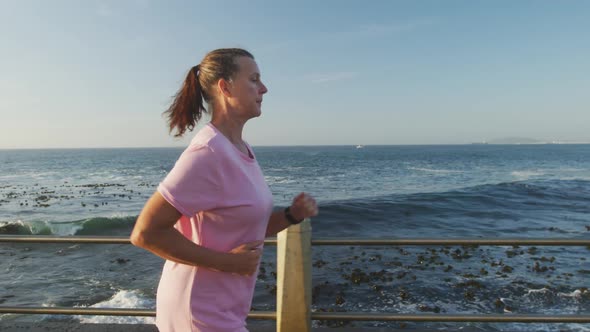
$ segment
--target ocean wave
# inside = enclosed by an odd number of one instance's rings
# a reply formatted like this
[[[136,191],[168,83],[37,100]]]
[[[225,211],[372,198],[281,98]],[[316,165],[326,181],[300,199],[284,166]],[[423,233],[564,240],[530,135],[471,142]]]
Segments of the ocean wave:
[[[11,222],[0,222],[0,234],[11,235],[52,235],[53,233],[47,225],[43,223],[31,223],[18,220]]]
[[[76,232],[75,235],[120,235],[123,233],[130,233],[135,223],[137,216],[117,217],[113,218],[99,217],[88,219],[83,222],[83,227]]]
[[[328,201],[325,205],[330,206],[358,204],[364,205],[374,203],[407,201],[430,202],[440,202],[440,200],[471,199],[484,200],[491,204],[493,199],[501,200],[505,198],[507,194],[511,197],[524,197],[529,198],[533,197],[551,200],[552,199],[570,199],[586,201],[590,198],[590,180],[573,179],[571,180],[539,180],[523,181],[503,182],[491,184],[483,184],[440,192],[411,193],[407,194],[393,194],[370,197],[348,199],[342,200]],[[571,193],[574,189],[575,194]]]
[[[89,308],[145,308],[149,309],[155,307],[155,301],[143,295],[138,290],[120,290],[107,300],[89,306]],[[77,316],[77,317],[81,323],[102,324],[154,324],[156,320],[152,317],[123,316],[121,317],[103,316]]]
[[[0,234],[11,235],[54,235],[61,236],[84,235],[127,235],[132,231],[137,216],[122,216],[109,218],[105,217],[97,217],[75,221],[61,222],[37,221],[23,221],[21,220],[9,222],[0,222]]]
[[[587,202],[590,198],[590,181],[578,180],[565,181],[559,180],[546,180],[542,181],[520,181],[478,185],[449,191],[428,193],[393,194],[359,199],[351,199],[325,202],[320,205],[320,213],[314,226],[320,232],[326,231],[335,236],[339,232],[349,237],[351,232],[360,232],[367,235],[399,233],[392,228],[405,230],[403,235],[414,234],[419,229],[428,232],[429,236],[435,236],[442,231],[451,232],[457,236],[471,236],[485,232],[489,235],[500,235],[513,232],[519,227],[525,227],[518,231],[525,231],[534,236],[544,236],[548,232],[556,233],[579,234],[585,233],[586,229],[577,221],[587,220],[585,216],[590,212]],[[371,230],[364,227],[368,221],[371,225]],[[558,225],[554,221],[565,221]],[[340,227],[334,228],[335,222]],[[516,221],[526,221],[524,224]]]
[[[559,167],[555,168],[543,168],[515,170],[509,174],[518,181],[522,181],[540,179],[565,180],[590,180],[590,172],[586,169],[577,168],[569,167]]]

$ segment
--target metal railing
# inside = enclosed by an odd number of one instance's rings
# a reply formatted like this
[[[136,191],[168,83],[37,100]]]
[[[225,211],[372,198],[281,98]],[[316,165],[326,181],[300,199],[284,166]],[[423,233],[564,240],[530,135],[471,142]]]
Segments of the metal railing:
[[[415,246],[438,245],[475,245],[506,246],[519,245],[528,246],[532,245],[543,246],[590,246],[590,239],[531,238],[523,239],[519,238],[489,239],[484,238],[478,239],[453,238],[449,239],[435,239],[429,238],[417,239],[372,239],[350,238],[316,238],[311,240],[311,245],[332,246],[330,245],[385,246],[397,246],[408,245]],[[131,244],[129,237],[103,236],[44,236],[0,235],[0,243],[75,243],[98,244]],[[265,245],[277,245],[277,238],[269,238],[264,241]]]
[[[501,315],[425,314],[403,314],[348,312],[311,312],[310,300],[311,296],[311,254],[311,245],[382,246],[422,246],[433,245],[450,246],[454,245],[471,246],[487,245],[492,246],[590,246],[590,239],[545,239],[539,238],[517,239],[434,239],[430,238],[420,239],[405,239],[311,238],[311,228],[309,220],[299,225],[293,226],[282,232],[275,238],[265,240],[265,245],[278,245],[277,256],[277,311],[253,311],[247,316],[251,319],[277,320],[277,331],[310,331],[310,320],[367,321],[453,322],[538,323],[590,323],[590,315],[521,315],[517,314]],[[155,316],[155,311],[146,309],[88,308],[48,307],[20,307],[0,306],[0,314],[50,314],[83,315],[134,316]],[[88,236],[34,236],[0,235],[0,242],[9,243],[76,243],[99,244],[131,244],[128,237]],[[295,293],[304,295],[293,297]],[[286,269],[296,267],[295,271]]]

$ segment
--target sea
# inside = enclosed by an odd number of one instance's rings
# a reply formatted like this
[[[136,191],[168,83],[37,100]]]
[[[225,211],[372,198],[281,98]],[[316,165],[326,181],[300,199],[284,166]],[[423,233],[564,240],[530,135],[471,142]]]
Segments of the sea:
[[[590,144],[558,144],[514,145],[475,144],[471,145],[392,146],[333,146],[253,147],[278,208],[285,206],[301,191],[314,195],[319,205],[319,215],[311,219],[313,238],[397,239],[402,238],[537,238],[590,239]],[[514,246],[313,246],[312,253],[313,312],[353,312],[407,314],[495,314],[590,315],[590,247]],[[183,148],[0,150],[0,235],[128,236],[143,205],[173,166]],[[130,245],[0,243],[0,306],[155,308],[156,290],[163,264],[162,258]],[[409,329],[505,331],[590,331],[590,324],[491,323],[340,321],[313,321],[314,326],[387,327]],[[276,310],[276,246],[266,245],[251,310]],[[77,321],[87,323],[151,323],[154,318],[128,317],[0,314],[0,322]]]

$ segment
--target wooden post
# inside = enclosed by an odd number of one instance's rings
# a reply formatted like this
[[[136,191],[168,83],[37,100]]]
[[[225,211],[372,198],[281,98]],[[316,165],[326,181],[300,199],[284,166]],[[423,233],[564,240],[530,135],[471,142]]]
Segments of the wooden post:
[[[309,218],[300,224],[289,227],[278,234],[277,255],[277,332],[311,332],[311,224]]]

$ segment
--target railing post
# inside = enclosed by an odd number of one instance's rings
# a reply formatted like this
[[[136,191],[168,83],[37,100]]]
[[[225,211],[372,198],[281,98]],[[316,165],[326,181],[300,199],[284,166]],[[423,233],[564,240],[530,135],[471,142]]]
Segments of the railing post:
[[[277,332],[311,332],[311,224],[309,218],[298,225],[291,226],[278,234],[277,253]]]

